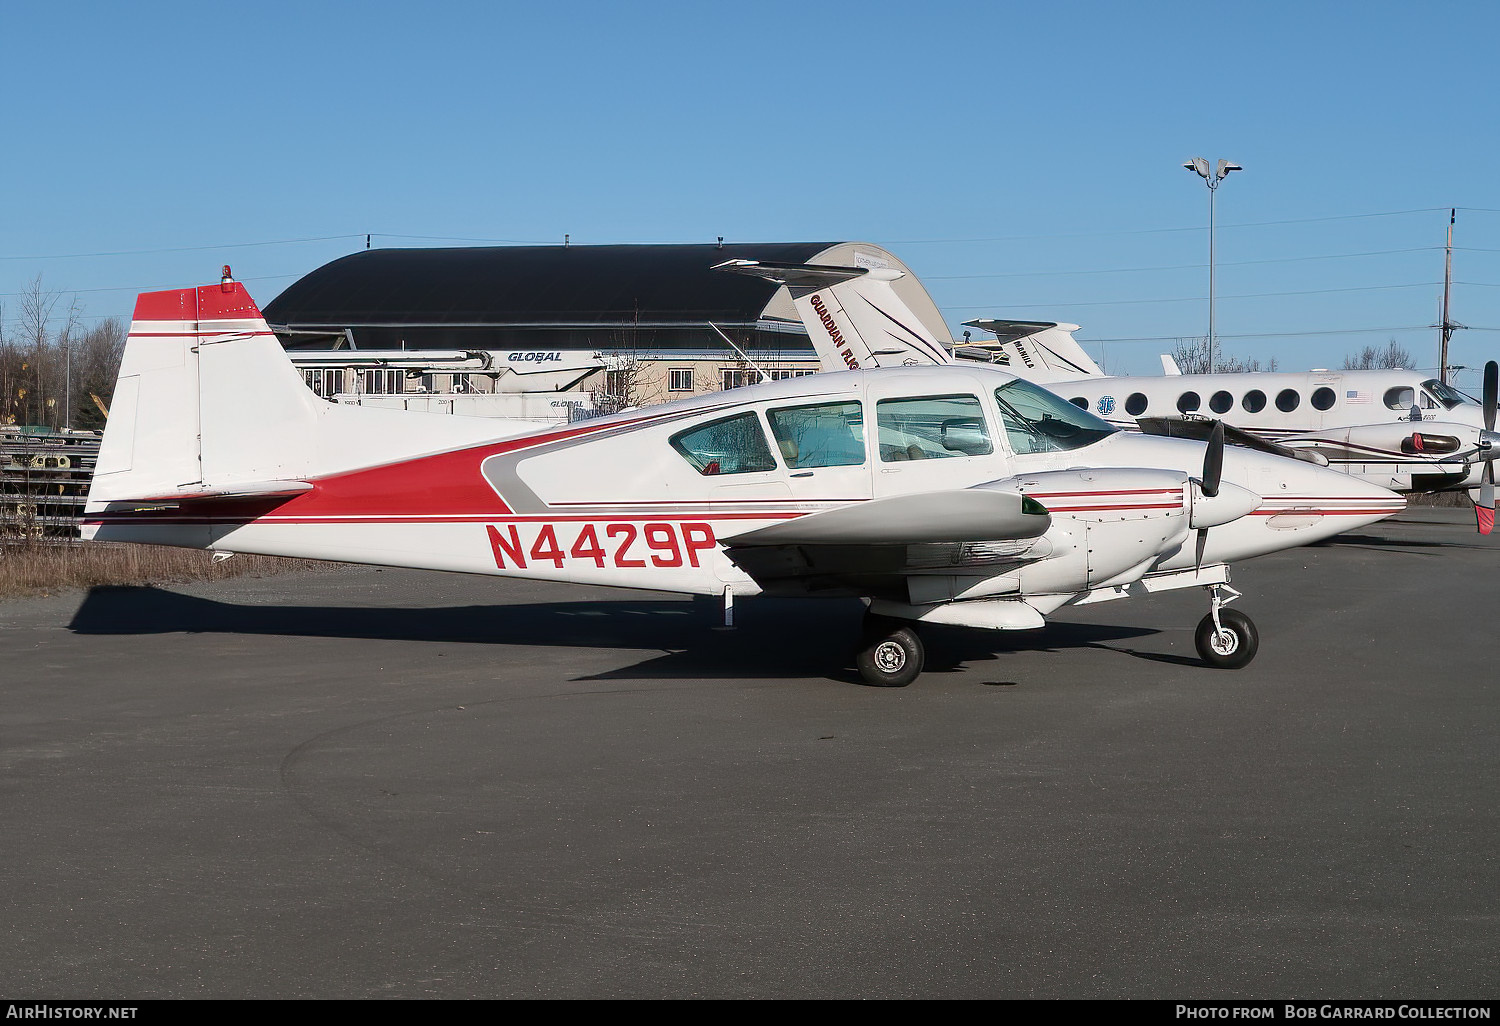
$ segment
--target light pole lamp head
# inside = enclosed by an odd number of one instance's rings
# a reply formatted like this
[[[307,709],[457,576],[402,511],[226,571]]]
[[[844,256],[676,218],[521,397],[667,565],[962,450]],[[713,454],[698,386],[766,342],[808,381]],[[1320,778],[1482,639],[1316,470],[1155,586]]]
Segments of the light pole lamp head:
[[[1232,162],[1221,160],[1217,163],[1216,176],[1216,180],[1222,180],[1231,172],[1244,170],[1241,166]]]
[[[1206,180],[1210,179],[1211,172],[1209,163],[1206,159],[1199,157],[1195,157],[1183,163],[1182,167],[1194,172]]]

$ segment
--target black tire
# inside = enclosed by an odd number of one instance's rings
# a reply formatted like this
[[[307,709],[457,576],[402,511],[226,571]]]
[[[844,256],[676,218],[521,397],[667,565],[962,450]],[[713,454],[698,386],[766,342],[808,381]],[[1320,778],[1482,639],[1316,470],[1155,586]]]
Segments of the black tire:
[[[1231,609],[1221,609],[1218,615],[1223,631],[1216,631],[1212,614],[1206,615],[1199,623],[1195,633],[1195,641],[1198,653],[1205,663],[1216,668],[1235,669],[1243,667],[1253,659],[1258,649],[1258,633],[1252,621],[1243,614]]]
[[[925,655],[924,648],[915,631],[907,625],[880,631],[873,622],[867,628],[865,639],[856,657],[856,665],[861,677],[867,684],[883,687],[906,687],[921,673]]]

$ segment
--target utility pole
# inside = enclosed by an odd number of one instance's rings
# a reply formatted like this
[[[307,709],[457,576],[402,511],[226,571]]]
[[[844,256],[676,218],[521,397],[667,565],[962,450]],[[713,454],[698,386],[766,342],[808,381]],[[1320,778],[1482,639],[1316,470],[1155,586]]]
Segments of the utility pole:
[[[1451,273],[1452,257],[1452,240],[1454,223],[1456,219],[1456,208],[1451,208],[1445,251],[1445,275],[1440,328],[1440,380],[1444,385],[1448,384],[1449,361],[1449,347],[1454,325],[1450,318]]]

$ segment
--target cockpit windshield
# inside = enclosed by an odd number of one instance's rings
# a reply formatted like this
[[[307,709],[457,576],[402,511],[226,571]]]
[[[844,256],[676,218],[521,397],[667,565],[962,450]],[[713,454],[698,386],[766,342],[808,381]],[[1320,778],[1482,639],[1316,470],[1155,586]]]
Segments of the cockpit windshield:
[[[1448,410],[1452,410],[1458,406],[1467,404],[1481,405],[1471,397],[1443,383],[1437,379],[1430,379],[1423,382],[1421,387],[1428,392]]]
[[[995,397],[1012,451],[1019,453],[1071,450],[1081,448],[1115,433],[1116,428],[1058,396],[1026,381],[1016,380],[996,389]]]

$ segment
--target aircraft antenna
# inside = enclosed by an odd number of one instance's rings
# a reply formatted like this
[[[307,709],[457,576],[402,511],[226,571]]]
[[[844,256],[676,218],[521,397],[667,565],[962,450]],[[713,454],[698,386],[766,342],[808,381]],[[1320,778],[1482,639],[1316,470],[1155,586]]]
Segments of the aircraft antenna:
[[[746,363],[759,375],[761,381],[770,381],[769,376],[723,331],[714,323],[708,322],[710,326],[734,351]]]

